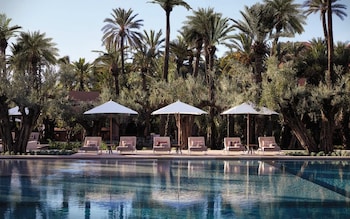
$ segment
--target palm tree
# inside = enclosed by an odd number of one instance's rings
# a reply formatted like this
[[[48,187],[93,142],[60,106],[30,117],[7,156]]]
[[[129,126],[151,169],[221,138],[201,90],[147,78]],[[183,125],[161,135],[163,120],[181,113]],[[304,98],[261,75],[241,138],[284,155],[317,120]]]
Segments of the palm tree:
[[[346,5],[341,4],[337,4],[337,0],[305,0],[304,5],[307,9],[305,12],[306,15],[309,15],[313,13],[320,13],[320,17],[322,21],[322,25],[325,39],[327,41],[328,59],[328,69],[326,79],[329,86],[334,83],[336,79],[333,70],[333,62],[334,50],[332,16],[333,13],[337,15],[342,21],[347,15],[344,10],[346,10]]]
[[[206,34],[205,41],[205,46],[206,52],[208,56],[208,67],[210,71],[213,71],[215,54],[217,50],[217,45],[224,44],[225,41],[232,38],[234,36],[230,34],[233,32],[234,28],[229,22],[230,20],[227,18],[223,18],[221,14],[217,14],[217,15],[213,17],[209,24],[208,30]]]
[[[170,41],[171,54],[174,56],[176,64],[176,68],[178,75],[180,75],[184,78],[186,77],[186,73],[191,72],[189,73],[193,73],[192,63],[193,59],[193,54],[192,50],[189,49],[189,46],[185,40],[182,36],[178,36],[179,37],[171,42]],[[186,61],[188,61],[188,69],[183,69],[185,60]]]
[[[168,73],[169,64],[169,60],[170,36],[170,14],[175,6],[182,6],[186,8],[188,10],[192,8],[184,1],[180,0],[154,0],[149,3],[155,3],[160,5],[164,10],[166,14],[166,30],[165,45],[164,64],[163,73],[163,77],[167,82],[168,80]]]
[[[215,112],[215,78],[215,72],[214,67],[215,55],[217,48],[216,46],[219,44],[223,44],[229,37],[233,37],[229,34],[233,31],[233,26],[229,24],[229,18],[223,18],[221,13],[216,13],[212,7],[207,9],[198,9],[198,11],[194,11],[194,16],[188,16],[185,25],[184,31],[186,38],[193,42],[197,48],[204,48],[205,66],[206,76],[209,95],[207,104],[210,108],[209,111],[210,123],[209,144],[213,148],[217,145],[215,141],[216,128],[214,120]],[[198,45],[198,43],[202,43],[204,45]],[[197,51],[195,52],[199,53],[202,51]]]
[[[111,46],[111,48],[107,48],[107,52],[100,51],[96,51],[102,54],[94,61],[95,74],[96,73],[98,73],[98,77],[102,79],[102,83],[105,83],[105,86],[109,87],[113,87],[113,83],[111,83],[113,80],[111,80],[110,76],[112,76],[114,80],[114,86],[115,92],[116,97],[118,97],[120,93],[119,79],[120,67],[120,53],[118,49],[117,51],[115,46]],[[104,74],[109,72],[109,75]]]
[[[273,15],[275,19],[274,22],[274,27],[275,31],[274,36],[274,40],[271,51],[271,56],[277,51],[275,51],[278,43],[279,37],[294,37],[295,33],[301,34],[304,30],[303,25],[307,23],[305,21],[305,17],[301,10],[301,5],[297,4],[293,4],[294,0],[264,0],[265,4],[273,9]]]
[[[6,81],[7,77],[6,54],[6,50],[8,45],[8,41],[11,37],[15,36],[16,31],[22,28],[18,25],[10,26],[11,19],[7,18],[6,14],[0,14],[0,82],[2,83]],[[10,120],[8,114],[8,109],[9,107],[7,102],[8,98],[6,93],[3,92],[8,88],[1,86],[0,91],[0,120],[2,121],[0,124],[0,133],[2,137],[2,140],[4,151],[8,151],[12,146],[12,140]]]
[[[194,12],[193,10],[193,15],[187,16],[187,20],[184,22],[184,26],[182,32],[186,41],[195,48],[195,59],[196,57],[194,68],[194,76],[197,77],[198,73],[199,65],[202,53],[204,47],[204,55],[206,63],[205,66],[206,66],[205,71],[209,70],[208,65],[209,67],[209,55],[208,51],[209,42],[212,38],[211,33],[216,34],[212,31],[213,29],[213,25],[217,17],[221,17],[221,14],[215,12],[213,8],[200,8]]]
[[[303,3],[303,7],[307,8],[304,13],[307,16],[311,14],[321,13],[320,14],[320,18],[322,22],[322,25],[324,33],[324,38],[327,39],[328,37],[327,18],[326,14],[328,10],[327,8],[328,0],[307,0]],[[343,11],[346,10],[346,6],[342,4],[336,4],[337,0],[331,0],[330,5],[331,3],[332,13],[334,13],[342,20],[348,15]]]
[[[157,33],[153,30],[149,31],[150,32],[144,31],[140,42],[136,48],[136,52],[134,56],[134,66],[141,72],[143,84],[143,89],[146,93],[147,91],[146,76],[151,76],[152,72],[156,72],[156,60],[160,57],[163,52],[162,50],[163,46],[162,45],[164,41],[164,38],[162,38],[162,32],[160,29]]]
[[[14,68],[14,83],[17,83],[18,91],[27,93],[25,97],[22,96],[15,98],[22,114],[22,124],[19,131],[19,134],[16,138],[16,147],[14,151],[22,153],[25,152],[28,139],[31,132],[36,123],[42,108],[42,102],[46,95],[42,92],[43,74],[45,69],[49,69],[52,65],[56,64],[56,58],[58,55],[58,50],[55,46],[56,44],[52,42],[52,38],[47,38],[44,33],[37,32],[22,32],[17,40],[16,44],[13,45],[12,52],[13,55],[10,61]],[[24,110],[26,106],[29,112],[27,115]]]
[[[158,61],[161,56],[163,52],[163,44],[165,39],[163,38],[161,29],[157,32],[153,30],[148,31],[150,32],[144,31],[140,42],[136,48],[136,52],[134,55],[133,64],[135,72],[140,72],[141,76],[141,81],[142,95],[137,98],[136,102],[142,107],[143,111],[140,116],[143,118],[144,133],[149,134],[151,127],[151,117],[152,107],[150,107],[150,88],[151,86],[149,81],[154,77],[157,71]]]
[[[111,14],[112,18],[107,18],[103,21],[106,23],[102,30],[104,34],[102,40],[104,44],[108,51],[112,50],[112,47],[114,47],[114,50],[120,52],[121,66],[121,71],[123,75],[125,72],[125,49],[127,45],[134,47],[139,41],[142,35],[138,31],[142,25],[143,19],[136,19],[138,14],[134,14],[132,9],[127,10],[120,8],[116,8],[118,9],[113,9],[113,13]],[[116,87],[116,94],[119,95],[119,92]]]
[[[25,70],[25,73],[32,77],[31,85],[36,91],[40,92],[40,86],[42,82],[42,67],[57,63],[56,57],[58,56],[58,50],[55,46],[57,45],[52,42],[52,38],[46,38],[45,33],[41,33],[38,31],[33,32],[22,32],[13,48],[13,59],[18,65],[19,69]]]
[[[253,51],[253,55],[255,79],[257,83],[262,81],[261,74],[264,70],[264,60],[268,52],[267,40],[269,39],[271,31],[274,27],[274,21],[273,10],[269,7],[262,4],[257,3],[250,7],[246,6],[244,10],[240,12],[244,20],[238,20],[232,19],[234,26],[241,31],[246,34],[252,39],[253,43],[252,47]]]
[[[85,86],[84,85],[87,77],[88,77],[92,67],[92,66],[88,61],[86,64],[85,59],[86,58],[79,58],[79,60],[72,63],[75,71],[78,77],[78,82],[79,82],[78,86],[78,90],[80,91],[84,91],[85,90]]]
[[[1,66],[0,73],[0,78],[5,78],[6,76],[6,50],[8,45],[8,41],[11,37],[15,36],[15,34],[21,27],[17,25],[11,26],[10,25],[11,19],[6,17],[6,15],[4,14],[0,14],[0,62]]]
[[[232,36],[232,37],[226,45],[232,51],[228,55],[233,57],[236,60],[248,67],[252,64],[252,47],[253,43],[252,38],[251,38],[245,33],[241,32]]]

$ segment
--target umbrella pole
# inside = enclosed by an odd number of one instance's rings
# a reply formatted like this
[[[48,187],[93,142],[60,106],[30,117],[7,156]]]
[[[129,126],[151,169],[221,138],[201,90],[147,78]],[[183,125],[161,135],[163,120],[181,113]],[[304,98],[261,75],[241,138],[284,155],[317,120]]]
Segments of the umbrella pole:
[[[175,117],[177,129],[177,143],[180,147],[181,143],[181,133],[180,135],[181,129],[180,114],[176,114],[174,115]]]
[[[230,137],[230,122],[229,115],[227,115],[227,137]]]
[[[113,134],[112,131],[113,131],[112,126],[112,116],[110,116],[110,146],[112,143]]]
[[[249,149],[249,141],[250,139],[249,140],[250,134],[250,126],[249,122],[250,118],[249,114],[247,114],[247,146]]]
[[[179,124],[178,131],[178,143],[180,146],[181,147],[182,132],[181,129],[182,131],[181,126],[181,117],[179,113],[178,115]]]

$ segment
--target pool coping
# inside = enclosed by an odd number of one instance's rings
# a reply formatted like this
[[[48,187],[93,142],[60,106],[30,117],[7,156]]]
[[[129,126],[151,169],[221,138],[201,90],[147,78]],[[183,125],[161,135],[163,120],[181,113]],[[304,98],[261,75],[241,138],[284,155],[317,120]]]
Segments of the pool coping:
[[[297,156],[283,155],[287,151],[282,151],[282,153],[270,152],[261,153],[261,152],[253,154],[244,154],[240,152],[233,152],[227,153],[220,150],[208,150],[206,153],[202,152],[193,152],[192,151],[190,155],[187,150],[182,152],[182,154],[177,154],[174,150],[170,153],[166,152],[155,152],[155,153],[151,150],[141,150],[134,153],[125,153],[127,152],[120,153],[115,151],[111,154],[105,151],[101,152],[98,154],[95,152],[79,152],[75,154],[71,155],[0,155],[0,159],[59,159],[131,159],[135,160],[146,159],[183,159],[190,160],[188,159],[209,160],[350,160],[350,156]]]

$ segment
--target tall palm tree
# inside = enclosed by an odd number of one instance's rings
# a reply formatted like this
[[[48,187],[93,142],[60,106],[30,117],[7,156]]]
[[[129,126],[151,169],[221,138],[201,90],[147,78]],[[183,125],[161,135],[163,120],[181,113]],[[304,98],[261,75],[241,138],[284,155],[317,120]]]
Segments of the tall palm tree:
[[[167,82],[168,80],[168,74],[169,62],[170,34],[170,14],[175,6],[182,6],[186,8],[188,10],[192,8],[184,1],[182,0],[154,0],[149,3],[154,3],[158,4],[162,7],[166,14],[166,30],[165,45],[164,64],[163,73],[163,77]]]
[[[333,70],[333,65],[334,47],[332,17],[333,13],[337,15],[342,21],[347,15],[345,11],[347,7],[345,5],[336,3],[339,0],[305,0],[304,5],[307,9],[305,12],[306,15],[309,15],[313,13],[320,13],[320,17],[322,21],[322,25],[325,39],[327,41],[328,53],[328,69],[326,79],[329,86],[334,83],[336,79]]]
[[[45,69],[49,69],[52,65],[56,64],[56,57],[58,57],[58,50],[55,46],[56,44],[52,42],[52,38],[46,38],[45,33],[35,32],[22,32],[17,40],[16,44],[13,45],[11,63],[14,67],[14,83],[17,83],[19,92],[25,92],[27,96],[23,97],[23,96],[15,98],[22,114],[22,124],[19,131],[19,134],[16,138],[16,147],[14,151],[22,153],[25,152],[30,133],[35,125],[42,109],[42,102],[46,95],[44,94],[41,86],[44,81],[42,77]],[[28,114],[23,110],[27,107],[28,109]]]
[[[86,79],[89,75],[90,72],[92,68],[92,66],[89,62],[85,62],[85,58],[79,58],[79,60],[72,63],[75,71],[78,77],[78,90],[80,91],[84,91],[85,89],[85,83]]]
[[[23,70],[32,77],[31,85],[35,90],[40,91],[40,86],[42,82],[42,74],[43,66],[47,66],[51,64],[55,64],[57,60],[55,59],[58,55],[58,50],[55,46],[57,45],[52,42],[52,38],[47,38],[45,34],[38,31],[33,32],[22,32],[13,48],[13,59],[18,65],[16,66]]]
[[[113,11],[111,14],[112,18],[107,18],[103,21],[106,23],[102,30],[104,34],[102,40],[108,51],[115,47],[114,51],[119,51],[121,60],[121,71],[123,75],[125,72],[125,49],[127,45],[134,47],[139,41],[141,37],[141,33],[137,31],[144,25],[142,24],[143,20],[141,19],[136,19],[138,14],[133,14],[133,9],[126,10],[121,8],[113,9]],[[116,94],[118,93],[116,90]]]
[[[254,56],[254,69],[255,79],[257,83],[262,81],[261,74],[264,70],[264,59],[268,52],[267,40],[270,38],[270,34],[274,26],[274,18],[272,9],[264,4],[257,3],[250,7],[245,6],[244,11],[240,11],[243,18],[243,20],[232,19],[235,27],[252,38],[253,43],[252,47]]]
[[[15,34],[21,27],[17,25],[11,26],[10,25],[11,19],[9,18],[4,14],[0,14],[0,67],[1,65],[0,74],[0,78],[2,78],[6,77],[6,50],[8,45],[8,41],[11,37],[15,36]]]
[[[294,37],[295,33],[301,34],[304,30],[303,25],[307,23],[305,21],[305,17],[301,10],[301,4],[294,4],[294,0],[264,0],[265,4],[273,9],[273,15],[275,19],[274,22],[274,27],[275,31],[274,36],[274,40],[271,51],[271,56],[277,51],[275,51],[278,43],[279,37]]]
[[[320,13],[320,18],[322,22],[323,32],[324,30],[324,38],[326,39],[328,38],[327,23],[327,18],[326,14],[328,9],[327,3],[328,5],[328,0],[305,0],[302,6],[306,8],[305,12],[303,13],[307,16],[311,14],[315,14]],[[347,16],[347,15],[344,10],[346,10],[346,6],[342,4],[336,4],[337,0],[331,0],[332,12],[342,20]]]

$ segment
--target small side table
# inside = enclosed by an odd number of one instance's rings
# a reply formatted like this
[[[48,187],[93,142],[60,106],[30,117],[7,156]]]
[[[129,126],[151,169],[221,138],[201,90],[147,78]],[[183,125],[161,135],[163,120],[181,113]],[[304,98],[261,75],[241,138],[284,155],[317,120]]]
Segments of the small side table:
[[[107,150],[109,154],[113,154],[112,149],[112,145],[108,144],[110,145],[107,145]]]
[[[248,154],[253,154],[254,152],[254,148],[257,147],[257,144],[248,144],[250,145],[246,145],[247,150]]]
[[[182,154],[182,152],[181,145],[175,144],[174,144],[171,146],[176,148],[176,153],[179,154],[179,153]]]

